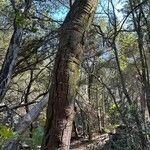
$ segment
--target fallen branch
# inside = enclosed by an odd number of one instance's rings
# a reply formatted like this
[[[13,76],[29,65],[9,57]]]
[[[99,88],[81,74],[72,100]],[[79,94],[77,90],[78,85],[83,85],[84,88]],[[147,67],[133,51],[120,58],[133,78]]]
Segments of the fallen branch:
[[[30,113],[27,113],[17,125],[16,130],[16,132],[15,130],[17,136],[10,139],[10,140],[7,145],[6,144],[5,150],[11,150],[15,149],[15,147],[21,135],[25,132],[32,122],[36,120],[36,119],[40,114],[40,113],[46,106],[48,102],[48,100],[49,94],[47,94],[34,106],[33,107],[29,112]]]

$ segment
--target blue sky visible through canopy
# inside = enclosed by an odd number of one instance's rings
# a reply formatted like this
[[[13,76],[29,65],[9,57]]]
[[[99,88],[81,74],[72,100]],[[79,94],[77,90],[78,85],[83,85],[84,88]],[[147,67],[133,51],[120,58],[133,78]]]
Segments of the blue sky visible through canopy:
[[[63,21],[65,18],[69,10],[68,8],[62,5],[61,5],[59,10],[57,10],[57,12],[52,15],[53,19],[56,20]],[[115,11],[118,18],[120,21],[123,17],[123,16],[122,12],[118,11],[121,10],[123,7],[122,1],[118,0],[114,0],[114,5],[116,10]],[[97,12],[101,12],[102,13],[103,12],[104,13],[101,7],[105,7],[103,8],[107,7],[107,5],[108,1],[106,1],[102,0],[101,2],[101,6],[100,4],[98,8],[97,7]]]

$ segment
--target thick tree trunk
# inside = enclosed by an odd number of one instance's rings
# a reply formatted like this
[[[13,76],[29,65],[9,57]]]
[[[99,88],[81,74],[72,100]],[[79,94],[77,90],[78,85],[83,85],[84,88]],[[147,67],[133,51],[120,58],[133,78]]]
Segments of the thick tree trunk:
[[[72,6],[62,26],[62,29],[60,35],[60,40],[58,52],[56,56],[56,59],[54,67],[53,78],[52,83],[50,89],[50,94],[47,112],[47,117],[45,129],[45,134],[43,140],[42,146],[41,150],[69,150],[72,127],[72,123],[74,118],[74,99],[76,91],[76,87],[79,74],[80,59],[82,55],[84,43],[84,39],[85,33],[89,27],[93,17],[94,12],[98,2],[97,0],[76,0]]]

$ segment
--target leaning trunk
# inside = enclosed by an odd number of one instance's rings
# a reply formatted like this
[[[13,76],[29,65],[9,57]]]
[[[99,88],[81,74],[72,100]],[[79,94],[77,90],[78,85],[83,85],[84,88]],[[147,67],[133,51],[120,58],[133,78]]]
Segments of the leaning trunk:
[[[11,79],[11,77],[13,73],[17,57],[19,52],[21,40],[22,34],[22,29],[20,27],[19,28],[15,22],[14,25],[14,32],[10,41],[10,44],[8,48],[7,53],[4,60],[0,73],[0,103],[2,102],[5,95],[8,89]]]
[[[7,91],[10,84],[11,79],[13,72],[14,74],[14,69],[16,64],[16,60],[18,56],[20,49],[21,42],[22,38],[23,30],[21,23],[19,20],[19,17],[25,18],[31,6],[32,2],[32,0],[25,1],[24,7],[24,11],[23,12],[18,9],[15,5],[15,2],[13,0],[9,1],[12,3],[13,8],[15,11],[15,16],[13,25],[14,29],[13,35],[12,35],[8,49],[4,61],[2,65],[2,67],[0,71],[0,103],[2,102],[5,96]]]
[[[74,118],[75,111],[74,113],[74,99],[76,91],[77,82],[79,75],[79,71],[80,59],[83,53],[84,41],[85,32],[86,32],[92,20],[95,9],[97,4],[97,0],[76,0],[72,6],[70,11],[67,16],[62,26],[60,36],[59,48],[56,57],[54,68],[52,84],[51,83],[49,101],[47,111],[47,117],[44,136],[41,150],[54,150],[58,149],[63,150],[69,150],[72,127],[72,123]]]

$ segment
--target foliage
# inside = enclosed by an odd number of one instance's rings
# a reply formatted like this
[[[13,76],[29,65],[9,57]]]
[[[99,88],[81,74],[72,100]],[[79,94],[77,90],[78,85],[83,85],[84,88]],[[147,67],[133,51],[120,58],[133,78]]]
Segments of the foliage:
[[[14,133],[12,129],[4,125],[0,125],[0,149],[2,149],[4,145],[4,143],[5,143],[14,136]]]
[[[13,130],[11,128],[4,126],[1,125],[0,128],[0,134],[1,138],[9,139],[10,138],[13,136]]]
[[[25,22],[25,18],[20,12],[16,12],[16,17],[15,15],[16,19],[15,17],[17,25],[19,26],[23,26],[23,25]]]
[[[108,116],[110,117],[110,121],[112,125],[120,122],[118,122],[120,116],[116,106],[116,104],[111,104],[113,105],[110,105],[108,112]]]
[[[116,149],[134,150],[135,148],[142,149],[141,145],[141,139],[140,134],[150,138],[150,126],[148,109],[147,105],[150,88],[149,69],[150,71],[149,34],[149,1],[129,0],[114,1],[108,0],[104,2],[101,1],[90,30],[83,37],[84,48],[85,48],[81,66],[77,70],[77,75],[73,77],[70,82],[74,83],[74,79],[80,74],[79,87],[74,89],[77,91],[76,104],[76,125],[80,136],[88,136],[88,128],[93,132],[98,132],[103,129],[108,133],[115,130],[120,123],[121,125],[123,118],[126,122],[126,125],[132,129],[127,132],[118,140],[109,144]],[[34,0],[30,9],[26,16],[22,15],[23,8],[26,1],[20,0],[16,0],[16,6],[20,11],[14,10],[9,0],[0,0],[0,68],[2,68],[4,58],[11,40],[14,29],[13,23],[15,18],[18,26],[23,29],[23,36],[21,41],[19,54],[16,60],[16,64],[11,79],[11,83],[4,98],[4,104],[8,107],[0,108],[0,121],[9,126],[0,125],[0,144],[2,147],[2,142],[9,141],[10,138],[16,136],[12,129],[13,129],[23,115],[28,112],[39,98],[44,93],[48,90],[53,77],[52,72],[59,41],[59,35],[63,32],[59,29],[65,16],[69,9],[68,1],[40,1]],[[45,122],[46,114],[44,109],[37,121],[38,128],[33,129],[32,134],[32,138],[22,138],[21,142],[26,143],[36,150],[36,147],[41,144],[43,133],[42,127]],[[29,129],[25,134],[29,137],[30,134]],[[117,59],[117,55],[119,61],[120,68],[118,68]],[[88,76],[92,76],[92,81],[88,80]],[[75,66],[69,65],[70,71]],[[116,56],[114,53],[114,46],[116,46]],[[21,106],[27,103],[32,103],[31,105]],[[117,110],[116,104],[118,105],[120,111]],[[13,118],[11,123],[9,117]],[[117,100],[115,105],[114,100]],[[142,2],[144,4],[138,5]],[[76,87],[76,84],[72,87]],[[96,147],[96,143],[93,149]],[[113,12],[113,7],[115,8]]]
[[[33,128],[32,134],[32,138],[28,138],[26,139],[24,138],[21,140],[25,140],[25,143],[29,145],[35,150],[36,150],[38,145],[39,147],[41,144],[44,132],[44,131],[43,127],[38,127],[34,129]]]

